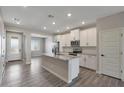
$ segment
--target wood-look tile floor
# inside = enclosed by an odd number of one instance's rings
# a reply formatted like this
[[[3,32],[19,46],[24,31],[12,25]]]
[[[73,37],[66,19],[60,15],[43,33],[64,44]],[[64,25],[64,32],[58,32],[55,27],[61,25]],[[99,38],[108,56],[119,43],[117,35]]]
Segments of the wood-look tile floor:
[[[64,87],[69,85],[67,84],[60,79],[55,76],[42,68],[41,65],[41,58],[33,58],[32,61],[31,65],[27,65],[24,63],[20,61],[12,62],[7,63],[6,69],[5,70],[5,74],[2,82],[1,87]],[[94,71],[86,69],[87,68],[80,68],[80,73],[79,78],[75,83],[70,86],[75,87],[122,87],[124,86],[124,82],[121,81],[121,80],[110,77],[103,75],[99,75],[94,72]]]

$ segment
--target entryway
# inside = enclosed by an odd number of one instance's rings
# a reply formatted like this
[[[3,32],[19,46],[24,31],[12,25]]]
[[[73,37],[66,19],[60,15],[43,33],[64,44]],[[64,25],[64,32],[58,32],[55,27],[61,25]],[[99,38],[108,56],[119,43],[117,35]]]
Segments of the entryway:
[[[22,60],[22,34],[21,33],[11,32],[7,32],[7,45],[6,43],[7,47],[7,54],[6,52],[7,57],[7,61],[13,61],[18,60]]]

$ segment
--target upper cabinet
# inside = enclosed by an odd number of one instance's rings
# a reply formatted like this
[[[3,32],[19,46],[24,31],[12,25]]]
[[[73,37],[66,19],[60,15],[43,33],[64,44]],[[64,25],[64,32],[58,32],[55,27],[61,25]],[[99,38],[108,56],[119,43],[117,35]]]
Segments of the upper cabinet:
[[[71,39],[70,38],[70,33],[66,33],[68,34],[64,34],[65,44],[65,46],[70,46]]]
[[[91,28],[93,29],[88,30],[87,34],[88,32],[88,46],[96,46],[97,38],[96,40],[97,37],[96,28]]]
[[[61,37],[61,35],[56,35],[54,38],[55,43],[56,41],[60,41]]]
[[[71,41],[70,37],[70,33],[65,33],[67,34],[60,35],[56,35],[55,37],[55,41],[59,41],[61,46],[70,46],[70,41]]]
[[[75,29],[77,30],[72,30],[70,34],[71,36],[71,41],[78,40],[80,39],[79,30],[80,29]]]
[[[89,28],[91,29],[87,29],[80,31],[80,46],[96,46],[97,38],[96,28]]]
[[[80,46],[87,46],[87,39],[88,35],[87,37],[87,31],[80,31]]]
[[[60,45],[61,47],[66,46],[71,46],[70,43],[71,41],[80,40],[80,46],[96,46],[96,40],[97,42],[96,38],[97,38],[96,28],[90,28],[88,29],[87,29],[79,31],[79,29],[73,30],[69,33],[68,33],[61,35],[56,35],[55,37],[55,41],[59,41],[60,43]]]

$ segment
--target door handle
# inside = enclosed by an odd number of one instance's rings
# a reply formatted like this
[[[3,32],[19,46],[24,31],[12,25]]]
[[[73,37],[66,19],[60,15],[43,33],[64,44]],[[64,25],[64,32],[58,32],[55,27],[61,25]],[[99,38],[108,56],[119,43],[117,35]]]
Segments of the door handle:
[[[104,54],[101,54],[101,56],[104,56]]]

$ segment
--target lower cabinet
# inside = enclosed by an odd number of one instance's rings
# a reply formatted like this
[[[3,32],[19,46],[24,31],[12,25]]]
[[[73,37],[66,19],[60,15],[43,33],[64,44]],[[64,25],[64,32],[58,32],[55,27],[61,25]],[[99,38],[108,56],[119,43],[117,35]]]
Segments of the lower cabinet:
[[[86,59],[85,55],[82,55],[80,58],[80,66],[85,67]]]
[[[80,66],[85,67],[91,69],[96,70],[97,65],[97,61],[96,56],[92,55],[82,55],[80,59]]]

